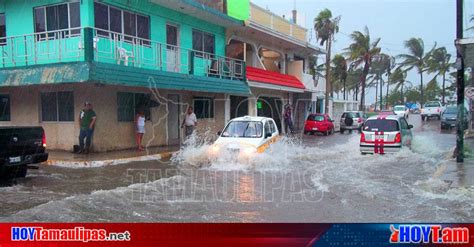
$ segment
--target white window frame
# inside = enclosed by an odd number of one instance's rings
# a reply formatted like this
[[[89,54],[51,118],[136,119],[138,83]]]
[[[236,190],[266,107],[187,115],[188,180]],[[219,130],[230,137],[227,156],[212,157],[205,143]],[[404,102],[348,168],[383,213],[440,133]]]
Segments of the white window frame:
[[[45,32],[48,33],[48,32],[61,31],[61,29],[60,29],[56,30],[47,30],[48,25],[47,20],[47,15],[46,8],[48,7],[52,7],[56,6],[65,5],[67,6],[68,24],[68,28],[66,29],[62,29],[62,30],[71,30],[71,21],[70,8],[70,4],[75,3],[79,3],[79,18],[80,16],[80,2],[76,1],[72,1],[74,2],[66,2],[48,5],[36,7],[33,8],[33,16],[34,32],[37,33],[36,28],[36,17],[35,13],[37,9],[43,9],[44,14]],[[82,34],[80,32],[78,33],[73,34],[69,31],[69,33],[65,35],[66,39],[68,37],[74,37],[79,36]],[[44,39],[40,36],[38,36],[38,41],[47,40],[55,39],[55,37],[48,37],[48,35],[45,35]],[[80,23],[78,27],[74,27],[74,29],[82,27]]]

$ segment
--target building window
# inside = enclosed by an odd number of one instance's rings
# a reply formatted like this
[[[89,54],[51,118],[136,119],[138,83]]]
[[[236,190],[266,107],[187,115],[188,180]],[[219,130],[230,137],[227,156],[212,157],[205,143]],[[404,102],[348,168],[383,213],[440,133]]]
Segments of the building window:
[[[0,14],[0,46],[2,46],[6,45],[6,25],[5,14]]]
[[[80,6],[79,2],[72,2],[63,4],[48,6],[38,7],[34,9],[35,33],[44,33],[39,35],[37,39],[43,39],[48,38],[52,39],[59,38],[63,38],[70,35],[79,35],[81,31],[79,30],[80,24]],[[65,30],[59,33],[53,32],[59,30]],[[46,34],[43,32],[50,32]],[[68,30],[73,29],[75,30]]]
[[[118,117],[119,122],[133,122],[138,111],[143,110],[145,115],[145,119],[151,119],[151,110],[150,110],[153,105],[150,94],[138,93],[118,92],[117,95]]]
[[[73,92],[46,92],[41,94],[41,117],[42,121],[47,122],[74,122],[74,101]]]
[[[0,94],[0,121],[11,121],[10,104],[10,95]]]
[[[212,54],[215,54],[215,36],[212,34],[193,29],[192,35],[193,49],[193,50]]]
[[[98,34],[107,37],[111,35],[108,31],[120,34],[116,39],[121,39],[120,35],[124,35],[124,39],[127,41],[133,41],[134,38],[140,38],[142,44],[149,45],[150,33],[150,18],[147,16],[113,7],[100,3],[94,2],[94,9],[95,27],[99,29]]]
[[[194,97],[194,104],[193,102],[194,107],[194,111],[198,119],[214,118],[214,99],[209,97]]]

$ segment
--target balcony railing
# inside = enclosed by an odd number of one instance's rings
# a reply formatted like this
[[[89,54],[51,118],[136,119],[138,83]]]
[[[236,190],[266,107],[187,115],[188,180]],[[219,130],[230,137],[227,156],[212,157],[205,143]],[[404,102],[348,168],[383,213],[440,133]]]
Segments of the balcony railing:
[[[6,37],[0,47],[1,54],[0,67],[7,68],[35,65],[68,62],[93,61],[97,62],[115,64],[123,66],[202,76],[240,80],[245,79],[245,65],[244,61],[176,46],[169,45],[154,41],[94,28],[77,28],[50,32],[37,33],[19,36]]]
[[[307,31],[306,29],[287,20],[275,14],[252,3],[251,4],[251,13],[250,17],[251,21],[281,33],[299,40],[306,43],[306,35]]]

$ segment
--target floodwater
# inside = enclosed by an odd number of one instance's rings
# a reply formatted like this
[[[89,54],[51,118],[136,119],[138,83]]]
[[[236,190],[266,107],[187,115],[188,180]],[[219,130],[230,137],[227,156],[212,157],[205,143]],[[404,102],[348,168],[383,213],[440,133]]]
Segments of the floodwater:
[[[337,134],[330,136],[309,136],[286,138],[249,162],[223,160],[208,162],[207,144],[191,144],[168,162],[148,161],[96,168],[63,168],[43,165],[39,170],[30,172],[26,179],[18,181],[17,185],[0,187],[0,221],[98,222],[102,221],[151,222],[383,222],[472,222],[474,218],[474,186],[470,183],[460,183],[456,175],[447,178],[443,175],[446,168],[456,166],[451,156],[455,143],[454,132],[439,132],[439,121],[422,123],[417,115],[412,115],[408,121],[415,125],[413,147],[392,155],[360,155],[358,148],[359,135],[355,134]],[[473,169],[474,161],[467,159],[464,169]]]

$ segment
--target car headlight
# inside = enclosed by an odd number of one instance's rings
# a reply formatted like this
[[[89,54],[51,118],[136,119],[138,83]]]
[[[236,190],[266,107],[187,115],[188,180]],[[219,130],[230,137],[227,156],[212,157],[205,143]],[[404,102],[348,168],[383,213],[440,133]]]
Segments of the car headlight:
[[[209,152],[214,155],[219,153],[220,149],[220,146],[218,145],[213,145],[212,147],[211,145]]]
[[[244,149],[242,150],[244,151],[242,151],[245,156],[251,156],[255,154],[256,150],[256,149],[252,147],[248,147]]]

